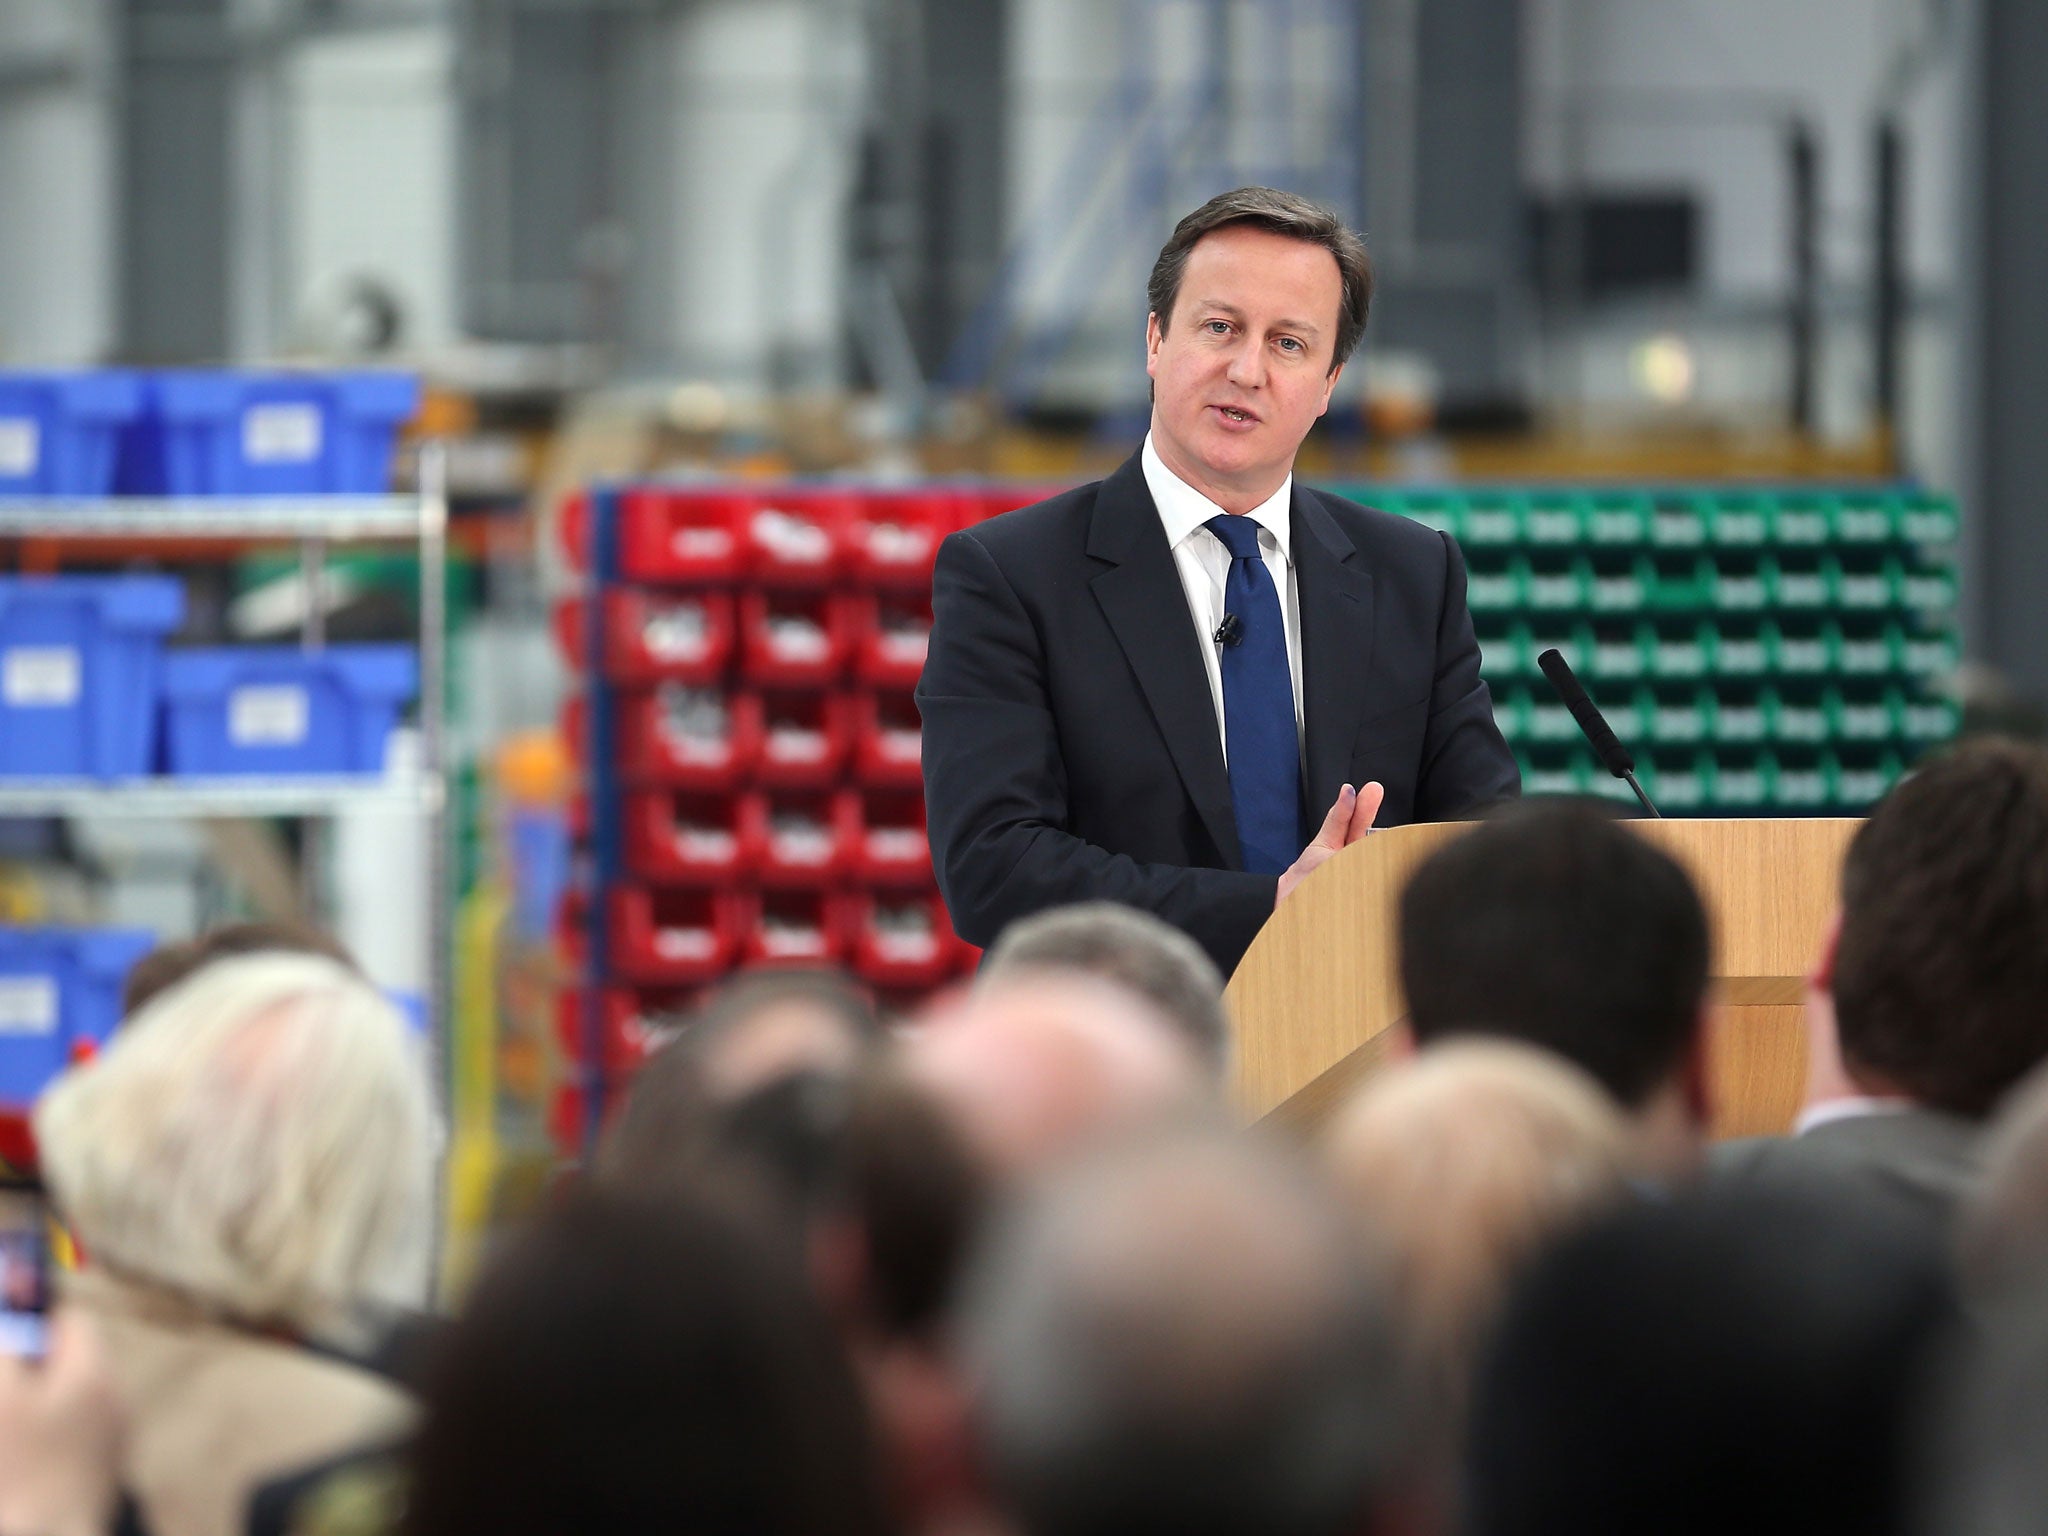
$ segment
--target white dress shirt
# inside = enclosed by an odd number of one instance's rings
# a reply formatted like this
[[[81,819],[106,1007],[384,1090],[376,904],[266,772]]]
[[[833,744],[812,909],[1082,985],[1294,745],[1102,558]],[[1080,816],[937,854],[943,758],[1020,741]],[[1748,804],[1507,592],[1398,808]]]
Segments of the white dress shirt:
[[[1214,637],[1225,615],[1224,592],[1231,556],[1226,545],[1203,524],[1224,511],[1172,472],[1160,458],[1148,433],[1141,454],[1142,469],[1175,560],[1204,661],[1226,764],[1228,751],[1221,668],[1221,644]],[[1259,547],[1280,600],[1292,688],[1298,750],[1303,736],[1302,675],[1297,591],[1290,548],[1291,473],[1270,498],[1245,515],[1259,525]]]
[[[1850,1119],[1904,1113],[1916,1107],[1911,1100],[1896,1097],[1848,1096],[1824,1101],[1804,1107],[1796,1120],[1791,1134],[1796,1137],[1829,1123]]]

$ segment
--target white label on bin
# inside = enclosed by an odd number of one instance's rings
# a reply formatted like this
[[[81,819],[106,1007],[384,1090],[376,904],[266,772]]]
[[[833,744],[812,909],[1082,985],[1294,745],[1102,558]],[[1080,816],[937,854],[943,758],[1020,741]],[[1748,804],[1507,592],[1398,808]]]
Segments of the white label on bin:
[[[293,746],[303,743],[308,735],[309,701],[306,689],[284,684],[280,686],[250,686],[232,690],[229,700],[229,739],[234,746]]]
[[[319,407],[306,403],[276,403],[252,406],[243,416],[243,455],[251,464],[295,464],[311,462],[321,453],[323,424]]]
[[[24,477],[34,474],[38,468],[40,453],[40,430],[38,421],[33,418],[0,417],[0,477]]]
[[[58,996],[55,981],[49,977],[17,977],[0,978],[0,1035],[48,1035],[54,1033],[58,1022]]]
[[[81,690],[82,665],[79,651],[72,647],[18,647],[9,649],[0,665],[0,696],[9,708],[64,707],[77,703]]]

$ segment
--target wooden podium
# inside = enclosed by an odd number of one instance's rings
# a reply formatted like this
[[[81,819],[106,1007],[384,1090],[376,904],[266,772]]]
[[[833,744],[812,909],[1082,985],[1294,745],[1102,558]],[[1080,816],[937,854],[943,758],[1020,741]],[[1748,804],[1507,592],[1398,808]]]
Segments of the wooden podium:
[[[1468,822],[1403,826],[1372,834],[1331,859],[1292,893],[1265,925],[1234,974],[1226,994],[1235,1034],[1234,1098],[1242,1111],[1306,1126],[1318,1122],[1385,1057],[1405,1013],[1396,964],[1397,901],[1409,874],[1433,850],[1470,829]],[[1712,925],[1715,1010],[1708,1043],[1717,1136],[1769,1134],[1790,1128],[1805,1084],[1805,1046],[1800,1007],[1804,983],[1837,900],[1840,863],[1858,822],[1849,819],[1647,820],[1627,824],[1685,865],[1701,892]]]

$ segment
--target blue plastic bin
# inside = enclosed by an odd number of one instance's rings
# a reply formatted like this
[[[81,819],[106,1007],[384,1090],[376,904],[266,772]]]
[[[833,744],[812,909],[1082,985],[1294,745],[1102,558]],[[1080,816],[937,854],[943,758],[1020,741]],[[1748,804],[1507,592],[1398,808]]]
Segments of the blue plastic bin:
[[[317,652],[268,647],[173,651],[166,656],[164,683],[169,771],[178,775],[281,775],[378,773],[383,771],[387,741],[402,708],[418,691],[418,664],[413,648],[399,645],[339,645]]]
[[[147,930],[119,929],[0,928],[0,1106],[29,1106],[53,1078],[68,1065],[80,1041],[105,1042],[119,1023],[122,986],[133,964],[157,945],[155,935]]]
[[[48,495],[103,496],[113,488],[120,439],[140,415],[144,389],[137,375],[119,371],[66,373],[0,372],[0,496]]]
[[[417,411],[421,390],[416,376],[391,373],[264,373],[177,371],[149,375],[143,417],[130,439],[119,482],[125,492],[181,496],[353,494],[381,493],[389,489],[392,454],[399,429]]]
[[[184,622],[184,588],[176,578],[153,576],[44,578],[0,577],[0,775],[19,777],[128,777],[152,771],[163,639]]]

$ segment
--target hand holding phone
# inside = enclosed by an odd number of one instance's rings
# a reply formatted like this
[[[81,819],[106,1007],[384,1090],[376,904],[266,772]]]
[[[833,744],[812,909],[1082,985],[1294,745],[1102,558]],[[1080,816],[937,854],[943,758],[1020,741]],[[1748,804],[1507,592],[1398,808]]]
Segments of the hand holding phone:
[[[46,1325],[51,1293],[49,1213],[41,1187],[30,1180],[0,1179],[0,1354],[33,1359],[43,1358],[46,1346]]]
[[[120,1446],[125,1415],[97,1333],[87,1318],[59,1309],[48,1327],[46,1358],[36,1363],[0,1357],[0,1530],[44,1532],[52,1536],[101,1536],[111,1526],[117,1502]]]

